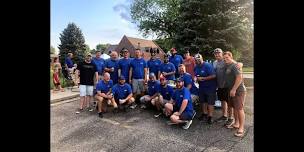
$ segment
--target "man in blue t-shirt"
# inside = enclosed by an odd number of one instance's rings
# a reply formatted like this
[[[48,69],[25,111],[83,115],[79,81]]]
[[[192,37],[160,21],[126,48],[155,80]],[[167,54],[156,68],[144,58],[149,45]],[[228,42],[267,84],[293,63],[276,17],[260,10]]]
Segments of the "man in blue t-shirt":
[[[125,77],[127,81],[128,79],[129,81],[129,77],[130,65],[131,59],[129,57],[129,51],[126,49],[124,49],[122,50],[123,58],[120,59],[118,63],[119,67],[118,71],[118,75],[121,76],[121,75]]]
[[[173,63],[169,62],[169,57],[166,53],[164,56],[164,62],[165,63],[161,64],[159,75],[159,76],[162,75],[168,80],[175,80],[175,77],[176,69]]]
[[[66,58],[65,61],[65,67],[68,71],[69,73],[73,73],[75,68],[74,65],[73,60],[72,62],[73,54],[72,53],[68,53]]]
[[[209,63],[203,61],[203,57],[199,54],[198,53],[195,57],[196,61],[196,65],[194,69],[195,75],[197,80],[199,84],[199,99],[202,104],[201,108],[203,113],[202,112],[202,116],[198,119],[205,121],[206,121],[210,124],[214,123],[213,122],[212,118],[216,96],[216,75],[213,66]]]
[[[146,104],[149,104],[151,102],[152,104],[155,103],[155,100],[158,95],[158,91],[160,83],[157,79],[156,81],[156,77],[154,73],[150,73],[149,75],[148,88],[148,95],[145,95],[140,98],[140,102],[142,103],[141,108],[145,109],[146,108]]]
[[[101,58],[101,51],[99,50],[95,52],[95,56],[92,61],[93,61],[93,62],[96,66],[98,71],[99,77],[99,79],[102,79],[102,77],[104,69],[105,64],[105,60]]]
[[[163,76],[161,76],[160,79],[160,84],[158,90],[158,95],[154,101],[156,102],[151,102],[153,106],[156,106],[157,110],[161,112],[155,115],[153,116],[158,117],[162,114],[163,111],[164,113],[165,112],[164,105],[169,102],[169,101],[173,99],[172,98],[174,92],[173,87],[172,87],[168,85],[167,86],[167,81],[165,77]]]
[[[131,61],[130,66],[129,79],[129,83],[132,84],[133,94],[134,94],[134,98],[137,99],[138,96],[143,96],[145,91],[144,84],[147,83],[147,65],[146,61],[142,58],[142,52],[140,49],[136,49],[135,52],[135,58]],[[132,107],[130,108],[134,108],[136,107]]]
[[[102,113],[106,111],[103,106],[103,102],[105,101],[108,105],[112,105],[114,107],[114,111],[112,112],[117,112],[117,105],[112,94],[112,90],[111,89],[113,86],[113,82],[110,78],[110,74],[107,72],[105,72],[103,76],[103,80],[101,80],[97,83],[96,87],[97,93],[95,96],[98,102],[97,103],[98,114],[101,119],[103,116],[103,114]]]
[[[116,51],[112,51],[110,57],[111,55],[111,58],[107,60],[106,59],[105,66],[105,71],[110,73],[111,79],[112,79],[114,84],[117,84],[118,82],[118,67],[119,69],[118,63],[119,59],[118,61],[118,55]]]
[[[125,79],[124,76],[120,76],[119,79],[119,83],[114,85],[112,89],[112,92],[114,96],[115,101],[119,106],[120,109],[122,109],[126,110],[126,106],[129,105],[134,106],[135,98],[134,100],[133,95],[131,87],[129,84],[125,83]]]
[[[170,116],[171,122],[175,124],[185,123],[185,126],[184,124],[183,129],[188,129],[192,123],[192,120],[196,113],[194,109],[193,108],[191,96],[191,94],[188,88],[184,87],[184,83],[183,79],[179,78],[177,79],[176,80],[176,89],[170,102],[165,104],[165,109],[167,117],[168,116]]]
[[[162,61],[160,59],[156,58],[156,50],[151,48],[150,50],[151,56],[150,60],[148,60],[147,64],[149,73],[154,73],[156,77],[156,79],[159,79],[159,70],[162,63]]]
[[[176,71],[178,69],[179,65],[183,63],[183,58],[182,56],[177,54],[176,48],[171,48],[171,55],[169,59],[169,62],[173,63],[175,67]],[[177,71],[175,74],[176,79],[177,78],[179,77],[179,73]]]
[[[179,70],[180,78],[182,78],[184,82],[184,87],[188,88],[190,90],[191,96],[193,103],[197,104],[199,99],[198,94],[199,96],[199,92],[198,89],[195,84],[191,74],[187,73],[186,72],[186,68],[184,64],[180,64],[179,66]]]

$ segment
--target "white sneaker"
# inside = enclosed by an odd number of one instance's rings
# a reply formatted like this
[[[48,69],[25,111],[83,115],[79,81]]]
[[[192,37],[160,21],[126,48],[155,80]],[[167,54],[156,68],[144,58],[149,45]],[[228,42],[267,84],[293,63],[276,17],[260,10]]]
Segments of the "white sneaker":
[[[192,120],[187,121],[186,123],[182,128],[186,130],[189,128],[192,123]]]
[[[146,109],[147,108],[146,105],[142,104],[140,108],[142,109]]]
[[[131,109],[135,109],[137,106],[137,104],[134,104],[130,106]]]

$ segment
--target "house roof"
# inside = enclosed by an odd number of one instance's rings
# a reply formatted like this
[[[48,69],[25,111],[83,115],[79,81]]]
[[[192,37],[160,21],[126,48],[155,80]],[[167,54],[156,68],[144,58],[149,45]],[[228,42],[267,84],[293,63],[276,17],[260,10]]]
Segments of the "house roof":
[[[109,52],[114,51],[116,50],[114,49],[116,49],[118,45],[108,45],[110,46],[106,49],[104,53],[107,54],[109,54]]]

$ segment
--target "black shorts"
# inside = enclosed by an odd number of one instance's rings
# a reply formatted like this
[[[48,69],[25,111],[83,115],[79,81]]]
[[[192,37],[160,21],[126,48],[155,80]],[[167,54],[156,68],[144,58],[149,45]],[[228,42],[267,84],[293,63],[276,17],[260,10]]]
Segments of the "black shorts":
[[[199,94],[199,101],[202,103],[208,103],[208,105],[214,105],[215,103],[216,97],[216,93],[215,92],[213,93],[206,93],[202,92],[200,93]]]
[[[190,114],[188,113],[184,112],[180,115],[180,119],[183,120],[191,120],[193,115],[194,114]],[[177,106],[173,106],[173,113],[176,112],[180,111],[179,110]]]
[[[226,101],[227,103],[228,100],[229,92],[228,88],[218,88],[217,93],[218,99],[221,101]]]

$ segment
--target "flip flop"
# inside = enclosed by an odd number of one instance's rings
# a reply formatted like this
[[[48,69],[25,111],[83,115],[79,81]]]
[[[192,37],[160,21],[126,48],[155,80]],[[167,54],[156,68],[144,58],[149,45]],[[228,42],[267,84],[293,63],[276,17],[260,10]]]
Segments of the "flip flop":
[[[225,127],[228,129],[239,129],[239,127],[236,127],[232,125],[229,125]]]
[[[244,135],[244,131],[242,132],[237,131],[234,135],[234,136],[239,137],[243,137]]]

